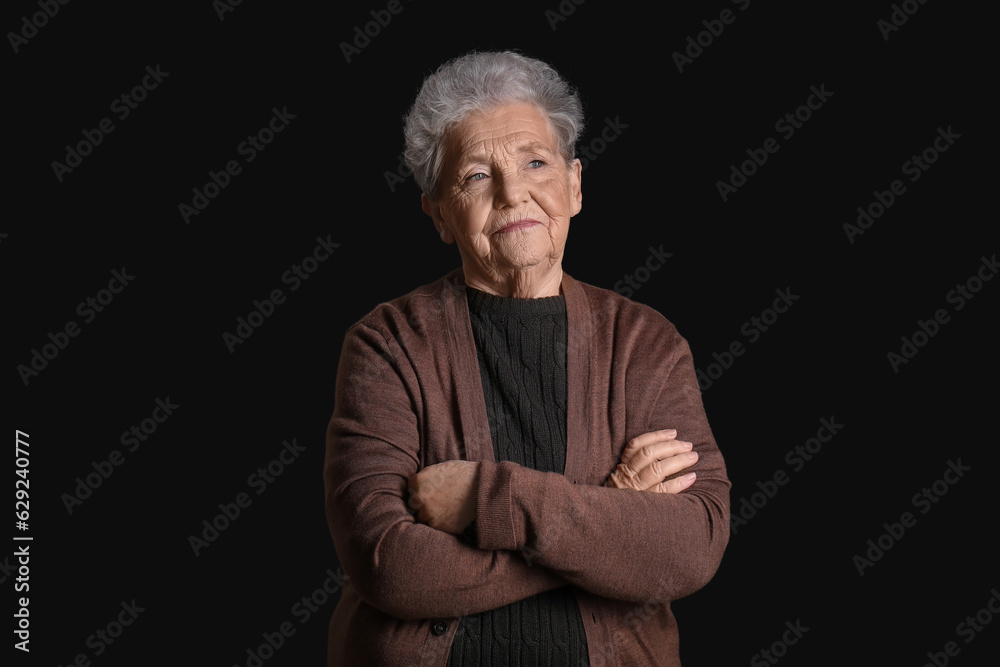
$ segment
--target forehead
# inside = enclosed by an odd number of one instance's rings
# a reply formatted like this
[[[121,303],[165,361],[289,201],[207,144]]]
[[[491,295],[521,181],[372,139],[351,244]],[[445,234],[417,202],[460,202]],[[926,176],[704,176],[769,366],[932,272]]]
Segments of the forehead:
[[[531,104],[505,105],[491,112],[472,114],[450,132],[447,144],[451,158],[460,160],[480,154],[512,153],[524,150],[546,150],[557,153],[557,142],[550,123],[542,111]]]

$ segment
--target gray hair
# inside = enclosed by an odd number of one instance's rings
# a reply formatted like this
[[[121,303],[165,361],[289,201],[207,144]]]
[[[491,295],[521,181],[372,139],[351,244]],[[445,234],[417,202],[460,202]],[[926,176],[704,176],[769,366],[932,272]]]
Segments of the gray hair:
[[[405,160],[422,192],[433,199],[437,198],[447,132],[473,113],[491,111],[506,104],[526,103],[534,105],[547,117],[557,139],[559,152],[568,164],[574,159],[575,145],[583,129],[583,112],[578,93],[547,63],[509,51],[499,52],[473,52],[447,62],[425,79],[412,107],[405,118]]]

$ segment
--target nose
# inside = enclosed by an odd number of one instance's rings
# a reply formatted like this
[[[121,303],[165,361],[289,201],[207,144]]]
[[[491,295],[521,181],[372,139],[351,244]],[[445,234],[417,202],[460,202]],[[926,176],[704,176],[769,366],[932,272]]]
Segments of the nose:
[[[505,171],[498,176],[495,180],[494,203],[494,207],[498,210],[508,207],[515,207],[522,203],[527,202],[530,197],[527,185],[521,177],[516,172]]]

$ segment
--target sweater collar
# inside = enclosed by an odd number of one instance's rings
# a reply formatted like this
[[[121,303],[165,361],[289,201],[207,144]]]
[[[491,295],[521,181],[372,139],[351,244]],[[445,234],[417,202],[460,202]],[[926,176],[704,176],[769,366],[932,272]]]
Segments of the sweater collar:
[[[466,292],[469,307],[471,312],[481,317],[532,321],[548,315],[561,315],[565,313],[565,297],[561,295],[537,298],[517,298],[494,295],[469,286],[466,286]]]

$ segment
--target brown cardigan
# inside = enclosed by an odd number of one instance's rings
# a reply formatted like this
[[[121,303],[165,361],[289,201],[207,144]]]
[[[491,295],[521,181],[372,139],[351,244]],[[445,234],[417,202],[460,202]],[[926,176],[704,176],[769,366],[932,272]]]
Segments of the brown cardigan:
[[[347,331],[338,369],[334,415],[328,428],[325,473],[327,515],[336,551],[348,578],[330,623],[329,666],[445,667],[459,617],[492,609],[567,584],[573,587],[585,625],[591,665],[664,667],[680,665],[677,625],[668,603],[702,588],[716,572],[729,538],[729,479],[705,415],[689,347],[670,322],[653,309],[563,275],[568,322],[567,377],[567,448],[565,474],[540,472],[509,462],[495,462],[461,268],[444,278],[376,308]],[[407,479],[422,467],[453,459],[480,461],[476,545],[416,522],[408,506]],[[642,433],[672,427],[699,452],[696,483],[679,495],[659,494],[604,487],[628,440]]]

